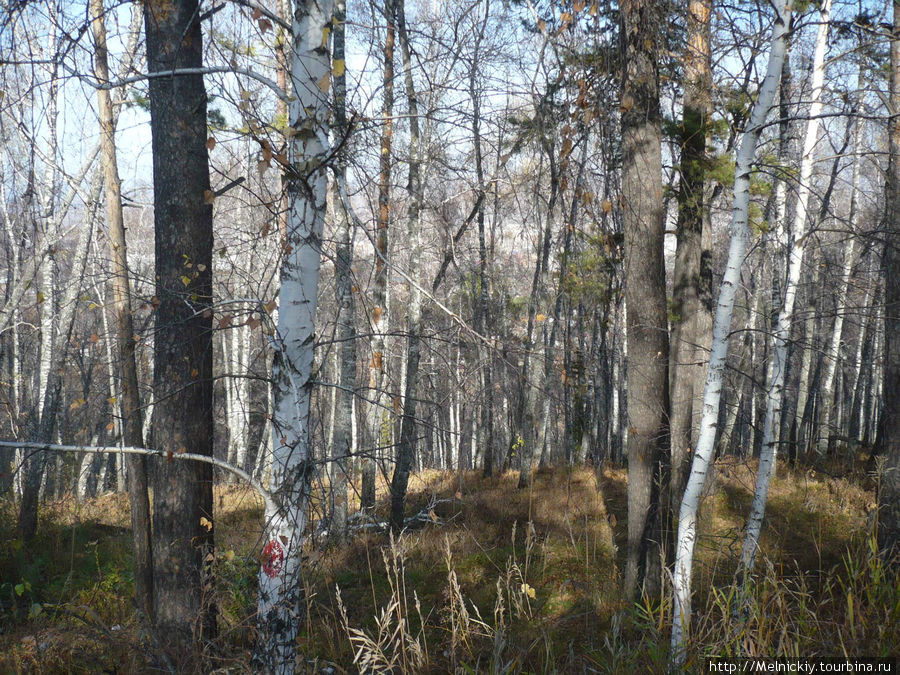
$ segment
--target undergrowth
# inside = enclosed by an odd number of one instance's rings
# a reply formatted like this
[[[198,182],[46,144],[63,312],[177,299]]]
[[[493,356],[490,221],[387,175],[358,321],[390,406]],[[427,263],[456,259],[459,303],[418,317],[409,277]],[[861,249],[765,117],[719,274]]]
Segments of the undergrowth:
[[[299,640],[298,672],[495,673],[662,673],[667,669],[671,603],[644,601],[629,607],[621,599],[619,571],[624,556],[626,478],[623,471],[578,469],[536,472],[531,489],[517,491],[515,474],[486,480],[475,474],[420,473],[414,478],[409,510],[427,512],[426,522],[397,536],[373,532],[358,534],[345,543],[314,541],[307,547],[303,626]],[[900,580],[878,556],[873,535],[872,490],[864,481],[778,467],[755,575],[740,587],[733,581],[754,473],[747,466],[722,464],[718,470],[718,486],[703,506],[703,524],[698,542],[689,670],[698,671],[710,656],[896,656],[900,645]],[[154,662],[159,638],[142,629],[129,600],[133,586],[126,502],[118,496],[101,508],[64,504],[48,511],[38,542],[27,551],[16,537],[12,510],[0,510],[0,672],[146,672]],[[204,653],[211,672],[250,672],[260,508],[246,492],[230,486],[217,492],[216,600],[220,618],[220,639]]]

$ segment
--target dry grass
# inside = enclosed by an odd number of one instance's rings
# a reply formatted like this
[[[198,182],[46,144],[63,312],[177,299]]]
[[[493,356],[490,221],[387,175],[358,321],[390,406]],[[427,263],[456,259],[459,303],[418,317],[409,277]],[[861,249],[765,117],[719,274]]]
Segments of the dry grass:
[[[317,672],[325,663],[342,673],[364,669],[400,672],[664,672],[668,654],[669,607],[647,604],[627,609],[621,599],[619,575],[625,542],[627,475],[622,469],[537,471],[531,489],[516,490],[516,473],[485,480],[476,473],[421,472],[411,479],[408,512],[427,512],[432,519],[394,539],[383,533],[358,534],[343,546],[321,541],[308,545],[304,631],[300,637],[300,671]],[[696,567],[692,665],[707,655],[895,655],[900,641],[900,585],[874,555],[869,534],[874,497],[871,482],[858,473],[843,478],[780,466],[771,487],[757,576],[741,595],[733,583],[756,466],[722,461],[717,466],[717,483],[704,504]],[[0,551],[0,672],[143,672],[154,654],[153,641],[141,633],[130,605],[131,582],[127,499],[113,494],[83,505],[60,501],[45,512],[39,556],[21,550],[11,538]],[[207,654],[214,668],[248,673],[261,506],[251,491],[231,486],[216,489],[217,587],[221,636]],[[379,480],[379,515],[387,515],[387,486]],[[11,514],[3,511],[0,536],[11,532]]]

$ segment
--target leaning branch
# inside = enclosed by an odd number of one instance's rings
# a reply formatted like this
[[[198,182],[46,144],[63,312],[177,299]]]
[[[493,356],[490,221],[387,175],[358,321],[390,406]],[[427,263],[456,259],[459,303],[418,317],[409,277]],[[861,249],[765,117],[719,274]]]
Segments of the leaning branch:
[[[258,492],[266,503],[275,503],[273,494],[247,472],[234,466],[227,462],[210,456],[191,453],[171,453],[162,450],[129,446],[89,446],[52,444],[32,442],[0,441],[0,447],[21,448],[58,452],[76,452],[97,454],[114,453],[119,453],[163,457],[168,461],[177,460],[190,460],[210,464],[238,476]]]

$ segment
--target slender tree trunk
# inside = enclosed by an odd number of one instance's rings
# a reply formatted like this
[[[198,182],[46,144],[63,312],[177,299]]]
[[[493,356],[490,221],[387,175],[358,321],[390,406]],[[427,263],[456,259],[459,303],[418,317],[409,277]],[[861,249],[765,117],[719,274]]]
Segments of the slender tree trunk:
[[[674,615],[671,646],[673,666],[681,666],[686,658],[686,647],[691,610],[691,574],[700,499],[713,456],[722,386],[734,302],[749,236],[748,217],[750,198],[750,178],[757,142],[774,99],[785,55],[790,7],[784,0],[776,0],[774,4],[775,16],[770,54],[765,78],[760,88],[742,139],[735,170],[734,201],[731,242],[725,272],[718,299],[704,399],[700,434],[684,496],[680,507],[674,576]]]
[[[635,601],[644,593],[654,598],[661,592],[659,500],[661,453],[668,444],[668,331],[664,256],[664,221],[662,187],[661,134],[658,79],[659,33],[662,27],[661,7],[649,0],[627,0],[620,3],[624,70],[621,89],[623,148],[622,199],[625,234],[625,286],[627,309],[628,364],[626,373],[628,392],[628,545],[624,582],[625,594],[629,601]]]
[[[169,453],[213,454],[212,311],[212,211],[207,148],[207,101],[202,74],[178,74],[149,80],[153,158],[156,286],[156,330],[154,342],[154,391],[153,448]],[[154,483],[153,522],[153,595],[155,622],[160,631],[171,638],[167,646],[177,658],[197,658],[190,651],[216,635],[216,621],[211,599],[211,576],[205,558],[213,549],[212,467],[201,462],[158,462]],[[147,0],[144,4],[148,70],[152,73],[202,67],[202,39],[197,0]]]
[[[101,150],[103,157],[106,207],[113,272],[113,286],[117,341],[121,374],[122,441],[126,446],[143,447],[141,405],[135,355],[136,336],[133,327],[130,286],[127,261],[127,251],[115,141],[115,125],[109,90],[98,89],[98,101],[101,129]],[[135,560],[135,596],[137,607],[144,616],[153,619],[152,587],[153,571],[151,545],[150,512],[146,458],[140,455],[130,455],[125,459]],[[109,81],[104,14],[102,0],[91,0],[91,8],[95,46],[95,74],[101,83]]]
[[[801,272],[806,238],[807,216],[816,146],[818,138],[825,71],[825,56],[830,25],[831,0],[824,0],[820,8],[820,18],[813,63],[811,101],[801,164],[796,210],[783,304],[779,313],[775,336],[774,354],[769,363],[767,375],[767,404],[762,431],[762,442],[757,482],[748,522],[742,557],[743,574],[748,574],[752,569],[755,561],[771,476],[774,471],[778,439],[774,432],[774,421],[780,418],[783,400],[788,340],[790,336],[796,294]]]
[[[417,286],[411,283],[408,287],[407,318],[407,329],[408,335],[403,412],[397,458],[391,486],[391,525],[396,532],[402,529],[408,480],[414,458],[417,438],[416,422],[418,373],[422,347],[421,332],[421,294]],[[424,197],[421,175],[421,151],[418,102],[412,71],[411,52],[406,24],[404,0],[394,0],[398,30],[400,41],[409,118],[409,172],[407,189],[410,200],[407,217],[407,238],[410,248],[409,276],[414,281],[419,281],[422,250],[420,214]]]
[[[335,193],[331,196],[339,238],[337,246],[335,269],[336,275],[336,302],[339,314],[338,322],[337,371],[339,385],[336,391],[336,404],[330,478],[333,503],[331,511],[331,529],[338,541],[342,540],[346,532],[348,511],[347,502],[347,488],[350,458],[355,448],[353,441],[353,406],[356,383],[356,344],[355,311],[352,286],[352,224],[340,195]],[[350,131],[346,115],[346,73],[345,48],[346,0],[336,0],[333,36],[334,121],[332,131],[338,144],[342,144]],[[347,158],[343,153],[336,157],[336,171],[340,174],[339,181],[345,181]]]
[[[815,257],[816,251],[812,249],[809,253],[810,258],[807,265],[812,271],[811,283],[808,292],[813,296],[808,302],[809,306],[804,323],[804,338],[799,348],[801,349],[800,366],[794,423],[797,431],[797,456],[804,456],[808,449],[809,425],[811,409],[811,381],[813,377],[813,364],[814,356],[817,350],[816,311],[819,300],[815,297],[819,290],[821,276],[821,272]]]
[[[855,375],[852,390],[852,399],[850,409],[850,419],[848,433],[851,439],[861,443],[866,422],[862,417],[867,382],[871,380],[872,344],[873,332],[875,327],[874,322],[876,311],[879,280],[873,276],[873,263],[874,255],[868,261],[866,278],[868,283],[862,304],[860,314],[865,317],[860,330],[854,363]]]
[[[394,91],[394,56],[396,36],[396,11],[395,0],[384,0],[384,10],[386,26],[383,59],[383,86],[382,127],[378,199],[379,209],[376,223],[375,270],[371,317],[372,336],[370,342],[371,359],[369,363],[369,405],[367,415],[367,425],[373,454],[363,459],[362,484],[362,509],[371,511],[375,508],[376,456],[381,454],[380,448],[390,444],[384,442],[384,433],[387,420],[385,386],[385,335],[388,329],[387,285],[388,271],[388,240],[391,215],[391,180]]]
[[[484,180],[483,155],[481,132],[481,94],[477,87],[480,73],[480,47],[490,14],[490,1],[485,3],[483,18],[475,35],[469,77],[469,91],[473,112],[472,123],[473,145],[477,186],[476,200],[479,258],[475,305],[475,329],[480,335],[488,337],[490,322],[488,295],[487,252],[485,230],[485,206],[486,190]],[[494,464],[493,431],[494,402],[493,397],[492,350],[490,346],[479,343],[478,348],[482,371],[481,373],[483,397],[481,407],[479,435],[481,439],[480,449],[483,459],[483,476],[492,477]]]

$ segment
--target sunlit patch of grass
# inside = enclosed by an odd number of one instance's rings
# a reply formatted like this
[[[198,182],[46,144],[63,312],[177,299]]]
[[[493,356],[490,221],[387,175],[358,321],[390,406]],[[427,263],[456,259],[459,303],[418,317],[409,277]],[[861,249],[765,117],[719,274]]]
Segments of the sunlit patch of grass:
[[[530,489],[518,490],[515,472],[484,480],[476,471],[460,475],[426,471],[412,483],[408,512],[431,507],[438,522],[406,533],[391,545],[387,535],[366,535],[348,544],[350,552],[338,550],[320,560],[312,587],[316,600],[313,612],[325,607],[324,615],[312,618],[315,626],[325,626],[334,618],[335,586],[339,587],[346,621],[342,631],[355,642],[353,651],[322,653],[323,640],[310,635],[308,657],[330,658],[345,664],[364,647],[371,658],[385,667],[403,645],[402,631],[416,635],[428,648],[427,670],[444,671],[465,665],[476,672],[530,669],[540,672],[569,657],[574,645],[595,639],[613,611],[621,608],[615,573],[611,574],[613,544],[595,474],[590,468],[537,472]],[[402,566],[403,590],[390,583],[387,571],[396,561]],[[398,632],[393,648],[384,641],[384,630]],[[404,617],[404,628],[391,622],[390,616]],[[391,551],[388,566],[383,561],[384,551]],[[420,609],[414,611],[413,590]]]

